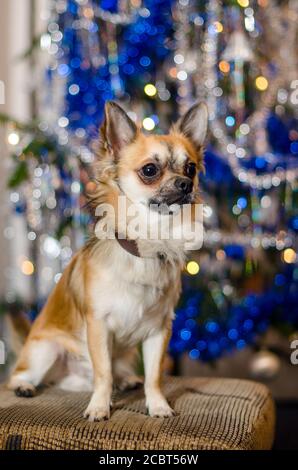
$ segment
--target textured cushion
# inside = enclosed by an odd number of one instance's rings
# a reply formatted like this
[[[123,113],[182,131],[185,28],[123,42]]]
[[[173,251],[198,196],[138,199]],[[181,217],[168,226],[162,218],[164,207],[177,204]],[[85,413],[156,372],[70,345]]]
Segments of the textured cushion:
[[[111,420],[91,423],[82,418],[82,414],[87,405],[90,394],[83,392],[67,392],[52,388],[46,389],[33,399],[18,398],[10,391],[0,388],[0,449],[140,449],[151,450],[226,449],[270,449],[273,443],[274,427],[274,405],[267,388],[260,384],[249,381],[230,379],[190,378],[166,378],[164,385],[164,390],[169,402],[178,415],[171,418],[152,418],[146,415],[143,391],[139,390],[115,395]]]

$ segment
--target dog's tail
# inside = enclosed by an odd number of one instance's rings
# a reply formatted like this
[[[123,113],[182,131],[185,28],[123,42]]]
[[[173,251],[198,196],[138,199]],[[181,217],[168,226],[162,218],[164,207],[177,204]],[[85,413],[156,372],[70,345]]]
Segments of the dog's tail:
[[[16,312],[9,312],[3,313],[0,317],[0,352],[1,376],[3,371],[5,376],[9,374],[12,369],[29,333],[31,326],[30,320],[27,317],[21,310]]]
[[[31,324],[28,318],[25,314],[24,312],[20,311],[19,312],[11,314],[7,316],[12,330],[12,334],[17,337],[15,337],[15,341],[20,342],[21,345],[23,345],[28,335],[31,328]]]

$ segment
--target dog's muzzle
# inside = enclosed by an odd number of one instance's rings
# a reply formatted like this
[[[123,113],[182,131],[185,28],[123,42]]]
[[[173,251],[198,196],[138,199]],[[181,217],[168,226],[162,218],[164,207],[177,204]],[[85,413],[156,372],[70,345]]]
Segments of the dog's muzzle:
[[[193,188],[193,183],[191,179],[186,177],[177,177],[174,184],[175,186],[181,194],[181,196],[184,196],[192,192]]]
[[[165,212],[166,207],[174,205],[182,205],[187,204],[192,202],[193,183],[191,179],[186,177],[177,177],[172,183],[170,187],[169,184],[166,188],[162,188],[160,192],[150,199],[149,204],[154,210]]]

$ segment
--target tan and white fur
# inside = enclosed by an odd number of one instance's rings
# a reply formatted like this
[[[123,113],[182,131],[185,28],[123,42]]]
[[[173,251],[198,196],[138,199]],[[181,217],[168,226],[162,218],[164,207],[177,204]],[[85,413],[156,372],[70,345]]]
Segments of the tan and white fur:
[[[116,239],[101,240],[94,237],[74,256],[33,325],[8,385],[20,396],[33,396],[39,384],[54,382],[63,389],[76,390],[94,390],[84,416],[92,421],[109,418],[113,384],[123,389],[135,386],[140,380],[135,374],[133,366],[136,355],[136,345],[142,343],[145,378],[144,387],[148,411],[151,416],[171,416],[173,412],[162,393],[160,384],[163,358],[170,337],[174,308],[180,295],[180,277],[185,258],[183,243],[178,240],[138,241],[140,256],[135,256],[124,249]],[[101,129],[100,148],[96,166],[97,187],[91,198],[94,206],[104,203],[112,204],[116,209],[118,195],[125,196],[130,203],[141,203],[149,210],[150,203],[195,203],[198,199],[198,172],[202,167],[202,149],[207,129],[207,110],[203,104],[193,106],[171,130],[168,135],[143,135],[121,107],[112,102],[106,105],[104,122]]]

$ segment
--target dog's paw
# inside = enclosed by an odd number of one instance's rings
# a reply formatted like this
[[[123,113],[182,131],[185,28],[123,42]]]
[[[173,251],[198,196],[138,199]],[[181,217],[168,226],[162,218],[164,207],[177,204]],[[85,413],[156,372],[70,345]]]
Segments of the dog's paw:
[[[152,417],[170,417],[175,416],[175,412],[166,402],[164,403],[159,403],[161,404],[156,403],[156,404],[150,406],[149,404],[148,408],[148,414]]]
[[[128,376],[117,383],[117,389],[121,391],[121,392],[138,389],[139,388],[143,386],[143,380],[141,377],[135,376]]]
[[[99,406],[89,405],[85,411],[83,417],[84,415],[84,418],[91,422],[95,422],[103,420],[106,420],[110,418],[110,408],[106,408]]]
[[[28,398],[34,397],[36,394],[36,389],[33,385],[29,384],[23,385],[21,385],[14,389],[15,395],[19,397],[23,397]]]

